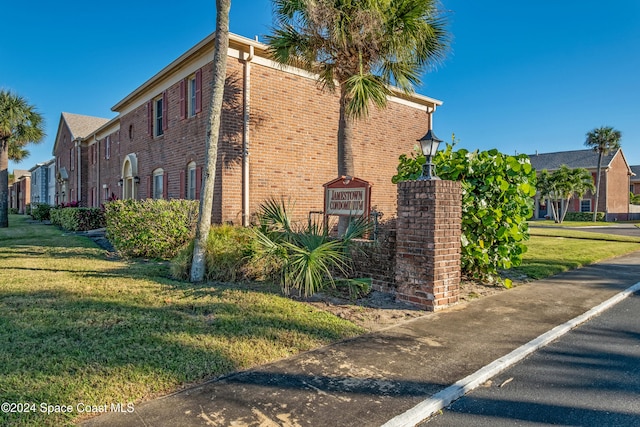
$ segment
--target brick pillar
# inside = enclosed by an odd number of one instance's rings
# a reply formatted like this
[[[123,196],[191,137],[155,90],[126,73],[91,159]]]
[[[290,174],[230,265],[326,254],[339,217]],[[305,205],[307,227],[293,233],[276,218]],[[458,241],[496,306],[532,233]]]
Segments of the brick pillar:
[[[458,302],[460,279],[461,193],[460,182],[433,180],[431,181],[412,181],[398,183],[398,205],[396,251],[396,299],[408,302],[430,311],[434,311]]]

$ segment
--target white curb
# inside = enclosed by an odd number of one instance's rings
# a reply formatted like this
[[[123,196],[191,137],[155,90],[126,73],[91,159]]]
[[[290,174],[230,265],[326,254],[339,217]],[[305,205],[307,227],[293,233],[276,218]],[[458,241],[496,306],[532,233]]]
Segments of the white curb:
[[[554,328],[468,376],[449,387],[428,398],[404,413],[397,416],[385,423],[382,427],[412,427],[444,408],[496,375],[523,359],[535,351],[547,345],[576,327],[606,310],[632,294],[640,290],[640,281],[634,285],[619,293],[583,314],[565,323]]]

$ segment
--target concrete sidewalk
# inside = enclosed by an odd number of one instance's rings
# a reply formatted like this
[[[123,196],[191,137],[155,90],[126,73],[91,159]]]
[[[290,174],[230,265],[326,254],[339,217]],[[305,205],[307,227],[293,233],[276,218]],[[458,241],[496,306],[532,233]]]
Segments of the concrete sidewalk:
[[[89,426],[381,426],[457,382],[550,330],[582,314],[640,281],[640,251],[628,255],[562,274],[417,319],[383,331],[362,336],[247,371],[234,374],[173,395],[137,405],[131,414],[109,413],[85,422]]]

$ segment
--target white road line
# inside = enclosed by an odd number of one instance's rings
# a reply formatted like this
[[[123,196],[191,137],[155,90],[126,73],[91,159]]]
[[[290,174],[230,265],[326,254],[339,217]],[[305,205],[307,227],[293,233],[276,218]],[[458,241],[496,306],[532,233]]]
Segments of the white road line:
[[[385,423],[382,427],[412,427],[444,408],[496,375],[523,359],[535,351],[549,344],[572,329],[598,315],[634,293],[640,290],[640,281],[634,285],[619,293],[583,314],[565,323],[554,328],[477,371],[457,382],[451,386],[426,399],[411,409],[397,416]]]

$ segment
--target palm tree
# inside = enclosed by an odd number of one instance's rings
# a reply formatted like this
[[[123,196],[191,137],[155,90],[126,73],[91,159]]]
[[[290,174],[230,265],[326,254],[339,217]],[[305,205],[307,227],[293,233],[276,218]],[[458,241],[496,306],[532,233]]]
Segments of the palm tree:
[[[553,175],[551,174],[546,170],[542,170],[537,179],[536,186],[540,196],[541,200],[547,199],[548,203],[550,207],[554,222],[559,222],[558,220],[559,216],[556,210],[556,182],[553,178]]]
[[[575,196],[582,198],[587,191],[594,191],[593,180],[591,174],[587,169],[581,168],[570,169],[566,165],[562,165],[559,169],[550,174],[545,170],[541,171],[537,181],[537,188],[541,196],[539,197],[548,199],[555,222],[560,224],[564,221],[568,208],[570,200]]]
[[[0,228],[8,228],[8,159],[19,161],[28,156],[29,152],[23,147],[30,143],[38,143],[42,141],[45,135],[43,118],[36,110],[34,106],[30,105],[24,98],[5,90],[0,90]]]
[[[213,196],[217,163],[218,146],[227,63],[229,40],[229,15],[231,0],[216,0],[216,28],[214,40],[214,47],[212,92],[210,105],[206,146],[206,154],[199,212],[190,277],[190,282],[199,282],[204,281],[206,245],[211,225],[211,219],[213,204]]]
[[[600,183],[601,177],[602,157],[607,155],[619,149],[620,147],[621,132],[609,126],[594,129],[586,134],[585,146],[591,148],[598,153],[598,159],[596,185],[595,204],[593,215],[593,221],[596,221],[599,199]]]
[[[354,120],[367,117],[371,102],[380,109],[386,106],[387,96],[391,94],[390,85],[395,85],[406,93],[411,93],[420,82],[420,75],[426,68],[442,60],[447,49],[449,40],[444,21],[436,6],[436,0],[313,0],[274,0],[275,27],[272,34],[266,38],[272,55],[279,63],[296,66],[316,74],[323,87],[331,91],[338,89],[340,97],[339,121],[337,138],[338,176],[355,176],[353,153]],[[345,223],[341,221],[341,229],[345,230]]]
[[[559,170],[555,171],[552,176],[556,183],[556,191],[558,199],[562,201],[563,209],[559,216],[559,223],[563,222],[567,213],[570,200],[575,196],[582,198],[587,191],[593,191],[594,187],[591,173],[587,169],[581,168],[569,169],[566,165],[562,165]]]

